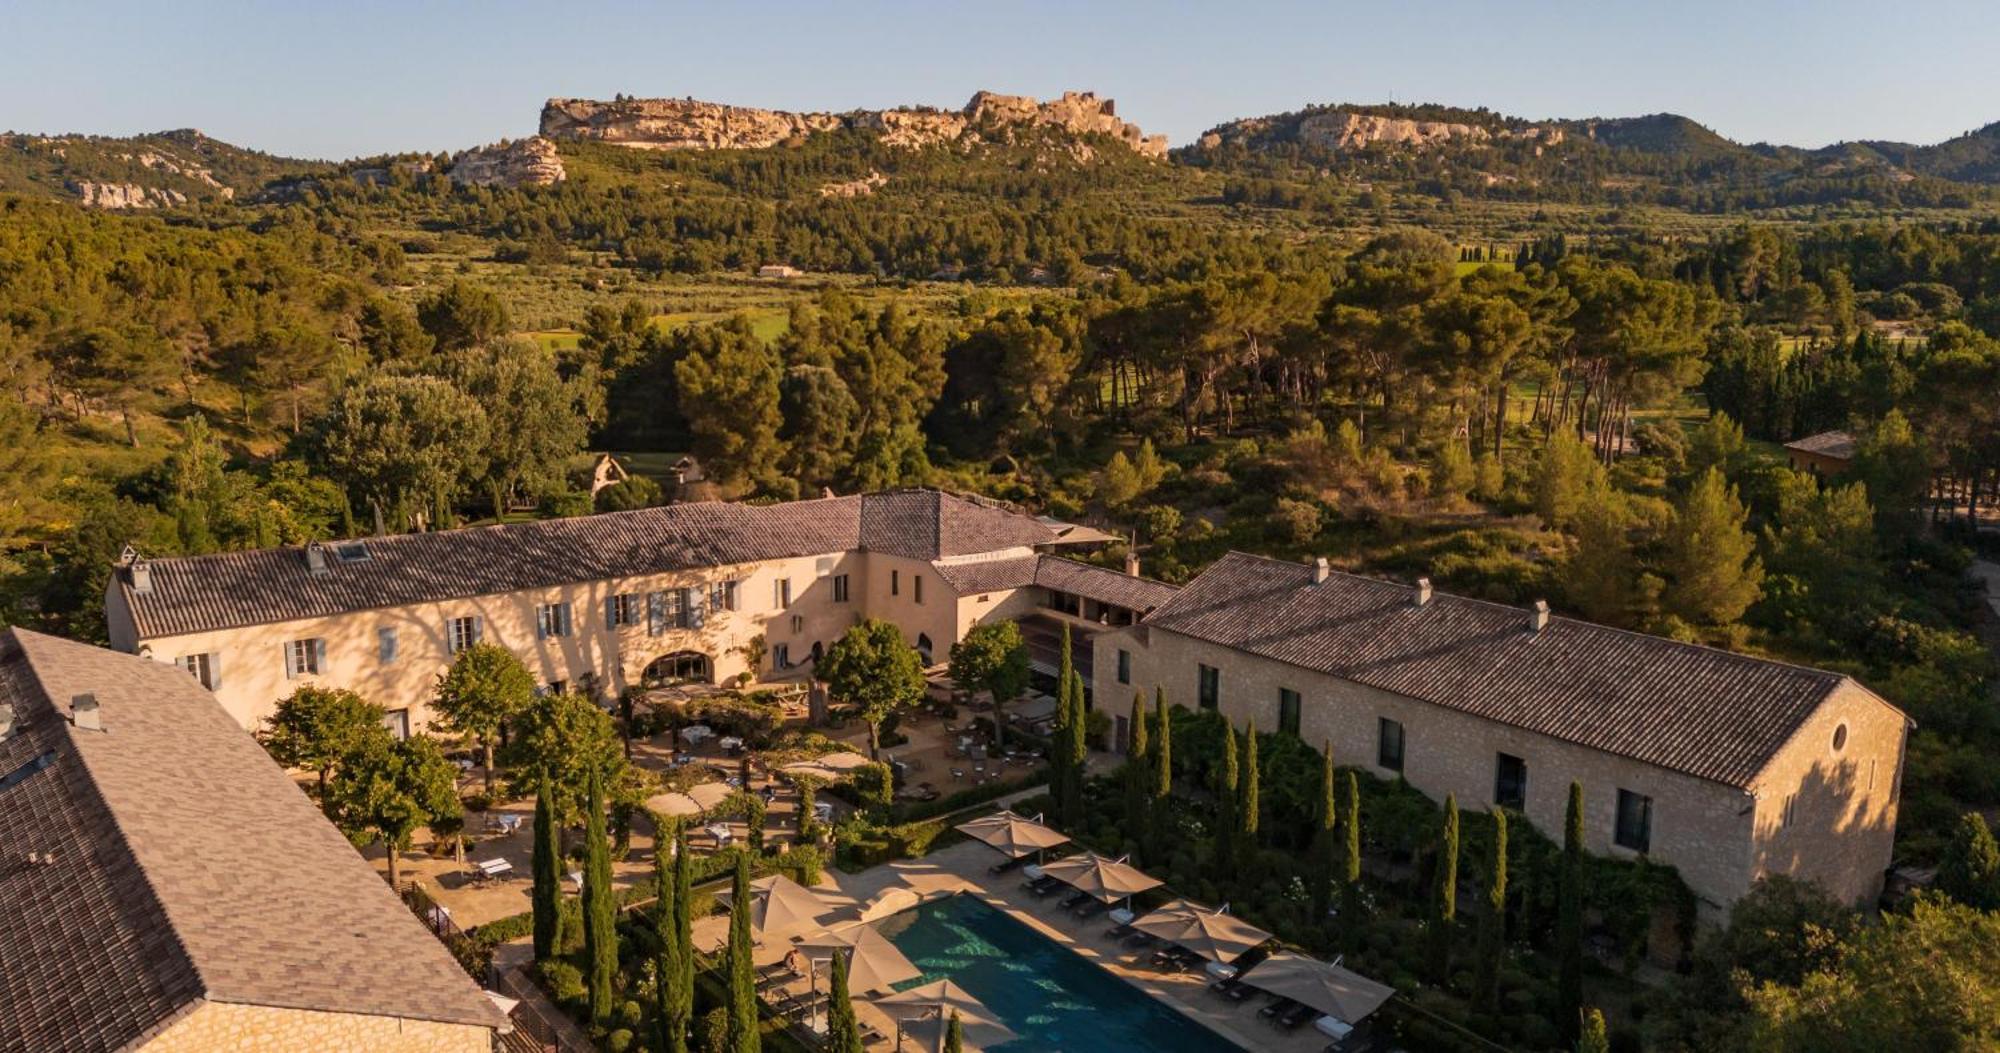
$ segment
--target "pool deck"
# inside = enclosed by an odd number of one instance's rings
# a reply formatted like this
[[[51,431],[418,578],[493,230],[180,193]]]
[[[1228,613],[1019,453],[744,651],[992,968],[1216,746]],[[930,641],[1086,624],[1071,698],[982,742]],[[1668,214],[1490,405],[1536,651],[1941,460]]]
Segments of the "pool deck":
[[[902,860],[852,875],[830,869],[818,891],[835,910],[823,921],[828,927],[861,918],[868,905],[887,893],[903,888],[924,899],[955,893],[972,894],[1049,939],[1073,951],[1245,1049],[1278,1053],[1317,1053],[1331,1041],[1308,1025],[1288,1034],[1263,1022],[1257,1014],[1261,996],[1237,1004],[1207,990],[1205,977],[1197,973],[1163,973],[1147,964],[1148,952],[1131,950],[1103,936],[1111,923],[1102,916],[1084,922],[1057,907],[1058,897],[1040,901],[1022,889],[1018,870],[992,876],[988,868],[1000,858],[991,848],[976,842],[962,842],[916,860]],[[701,919],[694,932],[696,946],[717,951],[726,941],[728,920],[725,914]],[[782,960],[794,941],[777,939],[759,947],[755,959],[760,967]],[[856,998],[857,1010],[863,1021],[880,1023],[879,1011]],[[902,896],[882,905],[886,913],[913,903]]]

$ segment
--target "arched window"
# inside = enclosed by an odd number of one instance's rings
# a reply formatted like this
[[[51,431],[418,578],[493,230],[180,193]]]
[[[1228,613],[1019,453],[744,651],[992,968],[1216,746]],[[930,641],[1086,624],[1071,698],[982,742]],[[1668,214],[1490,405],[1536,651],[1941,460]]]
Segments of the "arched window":
[[[644,672],[643,679],[645,683],[653,685],[690,682],[707,683],[712,682],[713,672],[712,662],[707,655],[691,651],[683,651],[662,656],[649,663]]]

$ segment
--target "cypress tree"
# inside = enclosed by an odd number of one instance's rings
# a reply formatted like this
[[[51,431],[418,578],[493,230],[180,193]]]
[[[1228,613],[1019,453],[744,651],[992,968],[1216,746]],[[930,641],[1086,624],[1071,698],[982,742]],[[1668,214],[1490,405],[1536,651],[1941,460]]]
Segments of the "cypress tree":
[[[1244,752],[1244,764],[1241,782],[1242,789],[1239,814],[1244,859],[1252,859],[1256,850],[1260,826],[1260,793],[1259,748],[1255,723],[1252,719],[1247,723]]]
[[[748,855],[738,853],[732,887],[732,906],[728,946],[729,1015],[728,1048],[732,1053],[761,1053],[761,1045],[751,933],[751,900]]]
[[[863,1043],[851,999],[849,988],[847,959],[836,950],[832,958],[831,977],[829,994],[826,1049],[831,1053],[862,1053]]]
[[[1080,675],[1073,670],[1069,673],[1071,717],[1068,727],[1067,746],[1070,755],[1064,767],[1070,782],[1067,795],[1070,809],[1070,823],[1079,826],[1084,820],[1084,783],[1087,770],[1088,749],[1087,734],[1088,726],[1084,686]]]
[[[1574,1040],[1577,1036],[1582,1005],[1582,949],[1583,813],[1583,792],[1579,783],[1571,782],[1567,807],[1564,842],[1560,864],[1557,932],[1559,1021],[1567,1038]]]
[[[533,920],[533,945],[536,960],[545,960],[553,955],[560,941],[561,903],[558,832],[546,777],[538,784],[534,817],[534,840],[531,865],[533,883],[531,897]]]
[[[1342,883],[1341,911],[1343,942],[1350,950],[1358,947],[1360,942],[1361,898],[1361,832],[1358,781],[1356,774],[1350,770],[1346,777],[1342,823],[1343,833],[1340,839],[1342,854],[1339,871]]]
[[[582,897],[584,924],[584,943],[591,1020],[600,1025],[609,1019],[612,1008],[618,956],[608,839],[605,830],[604,797],[601,771],[593,766],[589,776],[587,797],[585,870]]]
[[[1496,806],[1491,809],[1493,832],[1488,871],[1487,911],[1481,920],[1473,992],[1474,1006],[1491,1010],[1497,1006],[1498,996],[1497,978],[1505,941],[1507,884],[1508,816],[1504,809]]]
[[[1451,934],[1455,918],[1459,839],[1459,812],[1454,795],[1447,794],[1444,821],[1439,842],[1435,894],[1435,908],[1430,935],[1431,943],[1431,966],[1436,982],[1441,985],[1448,982]]]
[[[1322,780],[1317,818],[1319,824],[1314,836],[1315,855],[1326,864],[1324,872],[1311,882],[1312,907],[1315,924],[1324,926],[1330,909],[1334,885],[1339,879],[1337,842],[1335,833],[1338,815],[1334,766],[1331,753],[1331,745],[1329,740],[1323,748]]]
[[[1149,769],[1148,717],[1142,693],[1135,692],[1128,724],[1129,734],[1125,772],[1127,796],[1126,821],[1128,839],[1136,841],[1144,837],[1149,828],[1147,809],[1152,788]]]
[[[673,1048],[673,1027],[670,1015],[672,1006],[674,979],[680,967],[676,959],[677,944],[673,934],[674,902],[675,893],[672,869],[668,858],[666,839],[662,836],[656,840],[653,873],[656,891],[652,921],[660,942],[654,960],[654,1016],[659,1032],[658,1048],[663,1052]]]
[[[673,910],[670,935],[662,934],[671,943],[677,968],[672,975],[666,1014],[670,1031],[667,1053],[688,1053],[688,1038],[694,1012],[694,983],[697,964],[692,942],[692,854],[689,848],[687,830],[683,827],[676,831],[676,846],[673,869]]]
[[[1610,1045],[1602,1012],[1594,1007],[1584,1012],[1581,1021],[1581,1031],[1576,1046],[1577,1053],[1610,1053]]]
[[[1221,745],[1222,753],[1214,789],[1217,807],[1217,816],[1211,840],[1211,861],[1215,878],[1220,881],[1233,871],[1238,820],[1236,814],[1239,775],[1235,731],[1225,718]]]
[[[1154,860],[1165,859],[1171,838],[1168,828],[1172,818],[1169,800],[1172,793],[1172,727],[1164,689],[1156,686],[1155,714],[1156,718],[1152,772],[1154,778],[1153,795],[1150,810],[1153,844],[1151,855]]]
[[[945,1037],[944,1049],[946,1053],[964,1053],[962,1026],[959,1013],[955,1008],[951,1013]]]

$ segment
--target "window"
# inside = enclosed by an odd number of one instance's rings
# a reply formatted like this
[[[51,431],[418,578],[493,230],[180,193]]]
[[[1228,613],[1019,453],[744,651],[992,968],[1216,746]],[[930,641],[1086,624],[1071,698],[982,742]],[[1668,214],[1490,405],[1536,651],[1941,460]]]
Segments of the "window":
[[[175,664],[193,676],[204,688],[213,689],[215,685],[212,675],[213,667],[213,655],[206,653],[183,656],[174,660]]]
[[[1843,750],[1847,741],[1848,729],[1846,723],[1841,723],[1834,731],[1832,739],[1832,750],[1837,753]]]
[[[286,675],[288,679],[304,675],[316,675],[323,671],[325,650],[323,638],[289,641],[285,646]]]
[[[794,634],[802,633],[804,628],[804,621],[802,615],[792,615],[790,619],[791,632]]]
[[[1518,810],[1525,807],[1527,771],[1523,758],[1504,753],[1497,753],[1494,800],[1497,805]]]
[[[640,595],[635,593],[622,593],[607,597],[605,605],[605,621],[607,629],[615,630],[621,627],[639,625],[642,615]]]
[[[449,619],[447,636],[448,649],[451,654],[457,654],[480,642],[481,632],[480,619],[475,616]]]
[[[709,588],[709,603],[711,610],[720,611],[726,610],[733,611],[737,609],[737,593],[738,583],[733,580],[710,583]]]
[[[599,693],[599,678],[595,672],[587,672],[578,677],[577,692],[588,699],[597,700]]]
[[[1797,793],[1787,794],[1784,799],[1781,818],[1781,828],[1788,828],[1794,824],[1795,816]]]
[[[924,602],[923,595],[923,589],[924,579],[922,574],[913,574],[913,599],[915,603],[920,605]]]
[[[933,663],[933,643],[927,634],[920,633],[916,642],[916,647],[923,665],[928,666]]]
[[[1404,727],[1400,722],[1386,718],[1380,718],[1378,722],[1378,765],[1388,771],[1403,772],[1405,756],[1405,742]]]
[[[1618,791],[1614,841],[1619,846],[1643,853],[1649,850],[1650,841],[1651,801],[1650,797],[1622,789]]]
[[[1278,692],[1279,698],[1278,730],[1296,736],[1300,733],[1301,710],[1301,697],[1296,690],[1281,687]]]
[[[1117,682],[1121,684],[1130,684],[1131,666],[1131,656],[1129,651],[1122,648],[1117,650],[1117,664],[1116,668]]]
[[[774,579],[774,606],[778,609],[787,609],[792,603],[792,584],[789,578]]]
[[[571,606],[567,601],[540,605],[537,610],[537,632],[539,638],[569,637],[572,633]]]
[[[394,627],[383,627],[378,629],[378,658],[384,664],[393,663],[397,659],[399,651],[398,630]]]
[[[849,602],[849,577],[845,574],[832,576],[833,601],[837,603],[844,603]]]
[[[773,646],[772,653],[773,669],[778,670],[790,669],[791,665],[789,650],[789,644],[780,643]]]
[[[390,711],[384,714],[381,722],[388,730],[393,738],[399,740],[407,739],[410,734],[409,709],[405,708]]]
[[[543,691],[548,695],[561,695],[567,691],[568,685],[567,680],[556,680],[550,682]]]
[[[371,556],[366,544],[362,542],[345,542],[334,546],[335,557],[340,563],[356,563],[370,560]]]
[[[1198,703],[1203,710],[1219,710],[1219,669],[1201,663],[1198,667]]]
[[[900,596],[900,571],[896,569],[891,569],[891,582],[890,595],[895,596]]]

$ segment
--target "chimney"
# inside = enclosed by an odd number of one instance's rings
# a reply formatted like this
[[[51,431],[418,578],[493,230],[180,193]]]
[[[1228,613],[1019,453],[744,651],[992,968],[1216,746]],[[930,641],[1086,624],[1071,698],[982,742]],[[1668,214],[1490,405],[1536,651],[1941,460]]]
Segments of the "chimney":
[[[73,696],[71,702],[71,717],[73,725],[81,730],[104,731],[100,705],[94,694],[87,693]]]
[[[1135,550],[1128,548],[1124,561],[1124,573],[1129,576],[1136,577],[1140,576],[1141,570],[1141,564],[1140,559]]]
[[[123,548],[117,564],[125,569],[132,592],[136,595],[150,595],[152,591],[149,565],[132,545],[128,544]]]
[[[1324,583],[1330,576],[1330,563],[1325,557],[1319,557],[1315,559],[1313,575],[1313,584]]]
[[[1549,606],[1545,600],[1537,600],[1530,611],[1526,627],[1532,632],[1538,633],[1545,629],[1549,621],[1550,613]]]
[[[324,546],[315,540],[306,546],[305,553],[309,575],[313,577],[323,577],[329,573],[329,567]]]
[[[1419,608],[1427,606],[1433,597],[1432,581],[1427,577],[1422,577],[1417,580],[1413,599],[1414,605]]]

